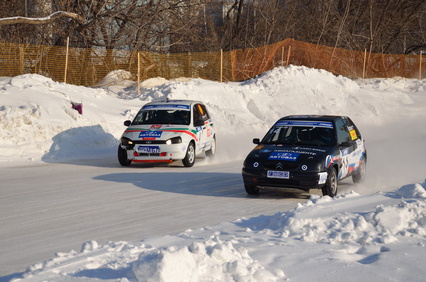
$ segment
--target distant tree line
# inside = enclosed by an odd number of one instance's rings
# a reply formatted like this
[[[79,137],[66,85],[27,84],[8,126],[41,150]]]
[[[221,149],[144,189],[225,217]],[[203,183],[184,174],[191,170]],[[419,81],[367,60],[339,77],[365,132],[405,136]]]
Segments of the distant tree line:
[[[213,51],[253,48],[274,43],[289,38],[316,44],[353,50],[398,54],[426,50],[426,0],[227,0],[43,0],[2,0],[0,4],[0,19],[9,18],[6,25],[0,21],[0,42],[64,46],[69,37],[71,47],[102,47],[108,49],[122,49],[159,52],[163,53]],[[62,16],[43,24],[25,23],[11,23],[10,18],[17,17],[39,18],[48,16],[60,10],[78,15],[84,20],[78,20],[74,17]]]

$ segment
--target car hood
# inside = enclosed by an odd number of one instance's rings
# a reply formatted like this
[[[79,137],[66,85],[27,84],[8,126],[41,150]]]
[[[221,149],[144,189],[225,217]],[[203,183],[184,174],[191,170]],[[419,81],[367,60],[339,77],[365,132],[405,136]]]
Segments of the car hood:
[[[256,146],[249,155],[251,157],[255,157],[266,160],[289,161],[314,160],[323,160],[329,155],[333,154],[334,149],[329,147],[310,146],[300,145],[261,145]]]
[[[173,137],[179,136],[183,134],[187,134],[195,136],[196,132],[195,130],[191,131],[188,126],[182,125],[132,125],[127,128],[123,134],[123,137],[126,137],[132,140],[166,140]]]

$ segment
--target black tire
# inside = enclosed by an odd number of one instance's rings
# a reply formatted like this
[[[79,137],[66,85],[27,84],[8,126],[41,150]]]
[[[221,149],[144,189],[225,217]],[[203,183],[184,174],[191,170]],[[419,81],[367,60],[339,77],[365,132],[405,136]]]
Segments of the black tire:
[[[251,184],[252,185],[244,184],[245,189],[247,193],[247,194],[252,195],[257,195],[259,194],[259,190],[255,185]]]
[[[352,175],[352,179],[354,183],[360,183],[364,181],[365,180],[366,172],[366,159],[364,158],[360,160],[360,165],[356,172]]]
[[[182,161],[184,166],[187,167],[191,167],[194,165],[195,161],[195,147],[193,142],[190,142],[188,146],[187,151],[185,157]]]
[[[117,153],[118,159],[118,160],[121,166],[130,166],[132,161],[127,158],[127,151],[124,149],[123,149],[119,144]]]
[[[322,189],[322,194],[325,196],[335,197],[337,194],[338,187],[337,178],[337,174],[336,169],[332,168],[329,171],[327,179],[325,184]]]
[[[216,140],[215,135],[212,140],[212,144],[210,150],[208,150],[205,152],[207,157],[213,157],[215,155],[216,151]]]

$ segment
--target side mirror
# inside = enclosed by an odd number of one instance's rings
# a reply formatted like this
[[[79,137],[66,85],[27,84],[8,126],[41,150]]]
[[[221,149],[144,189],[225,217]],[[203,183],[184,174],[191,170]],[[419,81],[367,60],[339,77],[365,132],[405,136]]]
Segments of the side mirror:
[[[254,138],[253,141],[254,144],[260,144],[260,139],[258,138]]]
[[[351,145],[351,143],[349,142],[342,142],[340,145],[340,146],[345,147],[350,147]]]
[[[202,120],[198,120],[195,122],[195,126],[198,126],[196,127],[200,126],[204,126],[204,121]]]
[[[124,125],[126,126],[130,126],[131,125],[131,121],[130,120],[126,120],[125,122],[124,120]]]

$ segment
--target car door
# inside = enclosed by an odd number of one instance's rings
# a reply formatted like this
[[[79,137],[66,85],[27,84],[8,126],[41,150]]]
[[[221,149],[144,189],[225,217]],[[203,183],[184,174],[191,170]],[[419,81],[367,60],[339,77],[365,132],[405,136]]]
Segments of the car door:
[[[362,144],[361,137],[356,127],[350,119],[343,117],[336,121],[337,138],[339,146],[340,156],[342,163],[342,167],[341,167],[338,175],[339,179],[346,177],[352,174],[352,173],[359,164],[362,148]]]
[[[211,142],[212,138],[212,130],[210,122],[210,117],[205,106],[200,103],[198,103],[193,106],[193,116],[194,120],[193,121],[197,134],[198,142],[197,151],[204,151]]]

